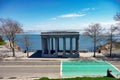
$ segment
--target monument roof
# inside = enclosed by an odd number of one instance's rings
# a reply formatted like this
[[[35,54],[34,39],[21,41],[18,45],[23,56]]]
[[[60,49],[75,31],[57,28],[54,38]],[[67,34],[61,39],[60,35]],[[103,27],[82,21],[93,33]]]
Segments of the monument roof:
[[[48,32],[41,32],[41,35],[79,35],[79,32],[73,31],[52,31]]]

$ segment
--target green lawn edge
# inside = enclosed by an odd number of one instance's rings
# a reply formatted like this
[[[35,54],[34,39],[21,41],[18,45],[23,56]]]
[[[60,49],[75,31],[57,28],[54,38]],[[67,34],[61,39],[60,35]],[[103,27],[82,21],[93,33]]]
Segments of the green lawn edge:
[[[120,80],[120,79],[113,78],[107,77],[82,77],[70,78],[62,78],[54,79],[50,79],[46,77],[42,77],[42,78],[36,80]]]
[[[7,42],[4,41],[0,42],[0,45],[5,45],[6,43]]]

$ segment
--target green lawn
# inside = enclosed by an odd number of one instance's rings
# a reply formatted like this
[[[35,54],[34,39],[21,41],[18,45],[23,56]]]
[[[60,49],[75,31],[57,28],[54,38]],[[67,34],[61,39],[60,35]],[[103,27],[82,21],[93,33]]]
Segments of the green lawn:
[[[3,41],[1,43],[0,41],[0,45],[5,45],[7,43]]]
[[[66,78],[54,79],[50,79],[46,77],[42,77],[44,78],[40,78],[39,80],[120,80],[120,79],[111,78],[107,77],[82,77],[70,78]]]
[[[3,40],[1,36],[0,37],[0,45],[2,45],[6,44],[4,40]]]

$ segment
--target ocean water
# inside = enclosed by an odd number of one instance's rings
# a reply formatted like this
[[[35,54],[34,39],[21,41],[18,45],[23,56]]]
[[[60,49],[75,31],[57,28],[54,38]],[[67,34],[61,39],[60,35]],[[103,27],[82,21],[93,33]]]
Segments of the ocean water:
[[[37,34],[31,34],[27,35],[29,36],[30,47],[29,50],[32,51],[41,50],[41,36]],[[79,39],[80,37],[79,42],[79,50],[84,50],[93,51],[93,42],[91,38],[87,36],[80,36]],[[17,35],[16,40],[17,38],[17,44],[22,48],[23,52],[25,48],[24,46],[23,37],[25,35]],[[69,46],[70,40],[68,37],[66,40],[66,49],[69,50],[70,48],[70,44]],[[63,41],[61,37],[59,41],[59,47],[61,51],[63,48]],[[75,39],[73,39],[73,49],[75,49]],[[54,48],[55,50],[55,47]]]
[[[41,35],[39,34],[26,34],[29,36],[29,40],[30,44],[29,51],[32,51],[41,50]],[[79,40],[79,50],[84,50],[93,51],[93,42],[92,38],[88,37],[89,36],[80,35]],[[16,40],[18,40],[16,42],[24,52],[25,49],[23,38],[25,36],[21,34],[20,36],[20,34],[16,36]],[[63,50],[63,40],[61,37],[59,40],[59,46],[60,50]],[[70,48],[70,40],[68,37],[66,40],[66,49],[69,50]],[[98,46],[101,45],[105,44],[107,42],[104,41],[99,42],[97,44]],[[73,39],[73,47],[72,47],[74,51],[75,47],[75,39]],[[114,37],[118,39],[118,42],[120,42],[120,36],[116,36]],[[54,45],[54,50],[55,48],[55,43]],[[4,39],[6,40],[5,36]]]

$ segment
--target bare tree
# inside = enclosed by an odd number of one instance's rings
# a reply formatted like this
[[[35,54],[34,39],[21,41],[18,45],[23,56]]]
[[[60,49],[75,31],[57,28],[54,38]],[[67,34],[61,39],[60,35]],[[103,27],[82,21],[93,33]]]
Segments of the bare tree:
[[[115,17],[114,15],[114,20],[117,21],[118,21],[117,28],[118,26],[119,35],[120,33],[120,12],[118,13],[116,13]]]
[[[116,16],[115,14],[114,18],[116,21],[120,21],[120,13],[116,13]]]
[[[29,57],[29,51],[31,44],[29,35],[25,34],[24,35],[22,39],[22,43],[25,48],[25,52],[27,53],[27,57]]]
[[[116,40],[115,35],[118,33],[116,32],[118,29],[118,27],[111,25],[111,26],[107,33],[106,32],[107,36],[106,38],[108,39],[106,39],[107,41],[110,45],[109,49],[110,47],[110,55],[109,55],[111,58],[112,54],[113,42],[116,42],[117,38]]]
[[[15,57],[15,47],[16,35],[17,33],[21,33],[23,31],[21,27],[22,27],[18,22],[11,19],[6,19],[0,18],[0,30],[3,35],[9,40],[10,44],[10,48],[11,48],[13,53],[13,57]]]
[[[90,24],[88,28],[85,29],[85,33],[83,33],[93,39],[94,47],[94,53],[93,57],[97,56],[96,55],[96,53],[97,41],[98,43],[101,39],[101,34],[103,30],[103,29],[99,23],[94,23],[96,24]]]

